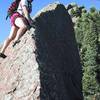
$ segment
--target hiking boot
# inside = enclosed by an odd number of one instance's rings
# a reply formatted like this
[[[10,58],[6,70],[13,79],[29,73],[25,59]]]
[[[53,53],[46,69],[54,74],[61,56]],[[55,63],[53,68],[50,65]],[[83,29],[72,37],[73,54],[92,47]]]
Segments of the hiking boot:
[[[4,55],[6,54],[0,53],[0,57],[2,58],[6,58],[8,56]]]
[[[17,46],[15,45],[17,44],[21,41],[19,40],[18,40],[13,43],[13,47]]]

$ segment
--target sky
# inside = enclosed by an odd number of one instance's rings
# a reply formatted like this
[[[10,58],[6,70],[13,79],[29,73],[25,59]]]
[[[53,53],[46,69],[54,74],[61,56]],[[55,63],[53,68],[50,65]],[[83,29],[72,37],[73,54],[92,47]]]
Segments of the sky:
[[[88,8],[94,7],[98,10],[100,10],[100,0],[34,0],[32,4],[33,5],[32,9],[31,18],[33,16],[41,9],[45,6],[49,4],[50,3],[57,2],[58,1],[63,4],[65,5],[69,5],[67,4],[74,2],[79,5],[81,6],[84,5],[88,11],[90,9]],[[0,44],[4,42],[4,41],[9,35],[11,26],[10,23],[10,19],[7,20],[5,19],[7,14],[7,10],[9,6],[13,0],[0,0],[0,8],[1,6],[0,11],[0,28],[1,26],[0,31]]]

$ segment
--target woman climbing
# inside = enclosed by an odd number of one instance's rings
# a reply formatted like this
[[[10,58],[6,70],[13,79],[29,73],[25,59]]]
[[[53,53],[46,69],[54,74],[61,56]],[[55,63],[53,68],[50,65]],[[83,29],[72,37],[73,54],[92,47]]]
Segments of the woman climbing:
[[[15,0],[11,6],[10,6],[8,11],[9,13],[8,17],[9,16],[10,16],[11,24],[11,29],[10,34],[6,40],[5,41],[2,48],[0,53],[0,57],[4,58],[8,57],[4,54],[6,49],[9,45],[12,40],[13,40],[13,47],[18,43],[21,41],[19,40],[21,37],[26,31],[32,23],[33,22],[30,16],[30,13],[32,9],[32,1],[34,0]],[[14,7],[16,6],[17,8],[15,12],[15,9]]]

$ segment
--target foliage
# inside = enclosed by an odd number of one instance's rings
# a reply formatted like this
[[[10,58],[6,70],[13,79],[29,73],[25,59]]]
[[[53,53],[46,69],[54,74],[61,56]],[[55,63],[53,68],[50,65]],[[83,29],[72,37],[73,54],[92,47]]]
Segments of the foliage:
[[[81,60],[83,68],[83,91],[85,98],[85,100],[92,100],[93,96],[98,93],[100,93],[100,84],[96,79],[98,73],[96,72],[100,71],[100,56],[98,59],[98,55],[100,55],[100,11],[97,11],[93,6],[88,13],[85,9],[86,8],[82,9],[82,10],[80,18],[76,21],[75,26],[75,33],[77,41],[79,45]]]

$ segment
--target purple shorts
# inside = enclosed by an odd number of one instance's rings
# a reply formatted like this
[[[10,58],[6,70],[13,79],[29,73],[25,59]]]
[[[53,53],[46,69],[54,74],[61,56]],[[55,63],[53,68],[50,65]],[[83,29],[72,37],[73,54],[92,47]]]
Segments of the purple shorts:
[[[15,13],[10,17],[11,25],[12,26],[16,26],[17,27],[15,24],[15,22],[16,18],[20,17],[24,18],[25,23],[28,24],[29,24],[27,19],[17,12]]]

